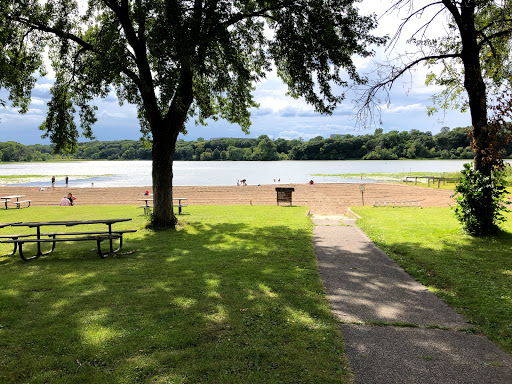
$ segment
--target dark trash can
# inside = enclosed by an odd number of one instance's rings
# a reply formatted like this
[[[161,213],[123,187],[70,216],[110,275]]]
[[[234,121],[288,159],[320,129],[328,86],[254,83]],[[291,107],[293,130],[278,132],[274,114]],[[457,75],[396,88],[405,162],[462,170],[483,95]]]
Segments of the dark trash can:
[[[292,193],[294,190],[294,188],[278,187],[276,187],[277,197],[277,206],[281,203],[289,203],[290,207],[292,204]]]

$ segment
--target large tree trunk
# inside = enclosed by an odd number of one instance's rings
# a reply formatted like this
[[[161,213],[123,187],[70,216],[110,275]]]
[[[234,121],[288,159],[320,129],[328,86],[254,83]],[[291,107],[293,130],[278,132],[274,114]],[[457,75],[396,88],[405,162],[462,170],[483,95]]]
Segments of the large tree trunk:
[[[474,7],[461,7],[462,16],[460,28],[462,45],[462,59],[464,67],[464,86],[468,95],[472,126],[472,144],[474,152],[474,169],[490,176],[492,169],[491,163],[487,161],[486,156],[489,145],[487,130],[488,123],[486,86],[482,76],[482,70],[479,55],[480,51],[477,40],[477,33],[475,27],[475,13]]]
[[[153,115],[151,129],[153,138],[152,155],[152,173],[154,202],[153,218],[152,223],[154,228],[174,228],[177,221],[173,211],[172,189],[173,181],[173,161],[177,139],[180,132],[184,126],[188,112],[193,100],[192,77],[192,72],[188,67],[184,67],[181,72],[180,85],[167,114],[164,119],[157,118]]]
[[[173,158],[175,150],[176,141],[170,127],[163,126],[163,121],[158,129],[153,129],[152,164],[153,198],[154,207],[153,212],[153,219],[152,223],[154,227],[163,227],[174,228],[176,221],[173,210],[172,189],[173,181]]]

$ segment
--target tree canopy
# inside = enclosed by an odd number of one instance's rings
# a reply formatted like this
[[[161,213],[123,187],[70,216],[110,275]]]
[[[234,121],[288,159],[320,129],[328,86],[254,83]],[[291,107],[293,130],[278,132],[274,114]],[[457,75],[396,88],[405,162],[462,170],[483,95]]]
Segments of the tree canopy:
[[[43,54],[48,50],[56,76],[46,119],[40,127],[58,149],[74,149],[79,135],[74,119],[75,108],[78,109],[83,135],[93,137],[92,126],[96,120],[93,102],[95,97],[105,97],[114,91],[120,101],[137,105],[143,135],[152,141],[154,204],[154,225],[159,226],[174,226],[172,207],[172,162],[177,138],[189,118],[203,124],[207,119],[222,118],[247,130],[250,125],[250,108],[256,106],[252,93],[255,86],[273,66],[293,97],[302,97],[320,113],[330,113],[344,97],[340,90],[351,82],[362,83],[352,59],[354,55],[366,57],[373,53],[369,46],[382,43],[384,39],[372,36],[371,31],[376,25],[375,16],[360,16],[353,0],[253,0],[249,1],[205,0],[89,0],[86,4],[73,0],[0,0],[0,85],[8,89],[10,101],[23,112],[27,110],[37,73],[45,73]]]

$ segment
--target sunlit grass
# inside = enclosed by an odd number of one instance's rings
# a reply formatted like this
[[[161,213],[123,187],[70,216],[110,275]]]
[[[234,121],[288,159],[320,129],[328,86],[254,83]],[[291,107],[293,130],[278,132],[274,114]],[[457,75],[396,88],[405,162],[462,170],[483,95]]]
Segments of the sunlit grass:
[[[471,323],[508,352],[512,352],[512,273],[512,214],[506,214],[508,220],[503,227],[503,231],[494,237],[473,238],[463,233],[451,210],[447,208],[375,208],[355,207],[352,209],[362,217],[358,223],[374,242],[394,259],[410,274],[460,313],[464,314]]]
[[[70,209],[58,207],[33,207],[2,212],[1,222],[132,217],[132,221],[117,224],[117,229],[138,229],[136,233],[126,235],[123,249],[126,253],[101,260],[96,253],[94,243],[58,243],[54,253],[30,262],[24,262],[16,256],[0,258],[0,382],[13,383],[133,383],[137,382],[166,383],[345,383],[349,377],[341,338],[336,321],[330,312],[319,276],[312,247],[312,225],[306,214],[307,208],[266,206],[188,207],[186,215],[181,216],[177,232],[145,230],[146,217],[134,207],[92,207],[78,206]],[[12,248],[4,243],[0,248],[3,254]],[[17,228],[2,228],[2,233],[13,233]]]

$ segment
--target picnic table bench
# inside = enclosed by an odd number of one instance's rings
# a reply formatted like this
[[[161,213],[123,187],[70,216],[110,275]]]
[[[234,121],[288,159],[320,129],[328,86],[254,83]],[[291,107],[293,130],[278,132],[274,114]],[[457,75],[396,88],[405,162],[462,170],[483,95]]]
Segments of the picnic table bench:
[[[15,199],[16,199],[16,201],[11,202],[17,206],[17,208],[20,208],[22,203],[28,203],[27,207],[30,207],[30,204],[31,200],[18,200],[21,198],[26,196],[24,195],[13,195],[9,196],[4,196],[0,197],[0,200],[3,200],[3,203],[5,203],[5,209],[8,209],[8,202]]]
[[[114,219],[97,220],[75,221],[26,222],[5,224],[4,226],[36,228],[36,234],[21,234],[1,235],[0,239],[9,239],[7,240],[0,240],[0,243],[9,243],[14,244],[14,251],[4,256],[15,254],[17,249],[22,260],[28,261],[53,252],[57,242],[96,241],[97,245],[97,251],[100,257],[104,258],[111,254],[121,250],[123,243],[123,233],[129,233],[136,232],[136,230],[113,230],[112,225],[116,223],[129,221],[132,218]],[[104,224],[108,226],[108,230],[100,231],[86,231],[64,232],[59,231],[47,233],[41,233],[41,228],[48,226],[64,226],[68,227],[80,225],[92,225],[94,224]],[[33,243],[37,244],[37,251],[36,255],[29,257],[25,257],[22,246],[26,243]],[[109,244],[109,251],[105,252],[101,251],[101,244],[104,240],[108,240]],[[44,252],[41,251],[41,243],[51,243],[51,250]],[[119,240],[119,247],[114,250],[113,245],[113,240]]]
[[[142,205],[138,208],[144,208],[144,213],[148,215],[153,207],[153,205],[150,205],[150,202],[153,202],[153,198],[149,197],[146,198],[138,199],[138,201],[144,201],[146,205]],[[182,213],[182,207],[185,207],[189,205],[187,204],[182,204],[181,200],[188,200],[188,198],[184,198],[180,197],[181,198],[173,198],[173,200],[178,200],[178,204],[173,204],[173,207],[178,207],[178,214],[181,215]],[[152,196],[152,194],[151,194],[147,196]]]

